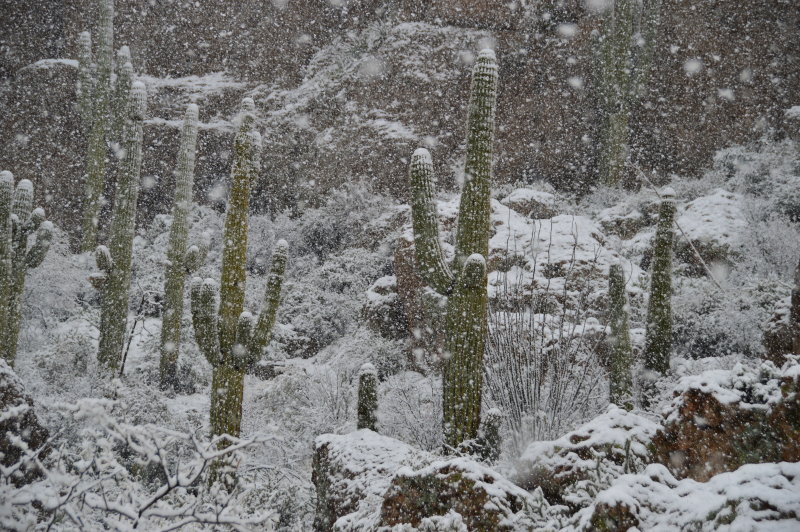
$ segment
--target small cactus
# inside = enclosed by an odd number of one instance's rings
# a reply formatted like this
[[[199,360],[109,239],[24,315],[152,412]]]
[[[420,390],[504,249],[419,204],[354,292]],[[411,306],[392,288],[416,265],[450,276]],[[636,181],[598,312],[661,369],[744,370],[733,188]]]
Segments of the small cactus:
[[[171,228],[168,243],[161,339],[160,382],[162,389],[172,388],[176,385],[178,359],[180,346],[185,282],[187,274],[193,274],[203,262],[208,251],[208,243],[204,242],[187,248],[189,226],[188,217],[192,202],[192,195],[195,157],[198,128],[198,106],[192,103],[186,110],[179,150]]]
[[[621,264],[612,264],[609,271],[610,325],[611,356],[609,382],[609,394],[610,402],[628,410],[632,409],[632,375],[631,370],[633,357],[629,329],[629,323],[623,270]]]
[[[360,369],[359,376],[357,413],[358,414],[357,429],[368,429],[373,431],[377,431],[377,418],[376,413],[378,405],[377,386],[378,382],[376,369],[371,363],[365,363]]]
[[[105,367],[115,371],[119,369],[122,358],[128,313],[132,263],[132,248],[135,232],[136,210],[139,192],[142,157],[143,123],[146,110],[146,88],[141,82],[134,82],[130,92],[129,118],[125,127],[125,158],[122,162],[112,214],[109,238],[109,246],[98,246],[95,253],[97,265],[101,272],[100,282],[102,289],[101,321],[98,360]]]
[[[651,282],[646,327],[646,339],[644,353],[644,369],[650,373],[657,372],[663,375],[668,372],[670,365],[670,355],[672,340],[671,285],[672,265],[672,250],[674,237],[675,195],[671,188],[667,188],[662,191],[662,197],[655,239],[651,272]]]
[[[2,171],[0,175],[0,355],[12,367],[15,360],[21,315],[21,301],[24,288],[25,276],[28,269],[38,267],[44,259],[49,249],[52,238],[53,224],[45,219],[44,209],[39,208],[33,209],[33,185],[28,179],[21,180],[14,191],[13,176],[9,171]],[[35,239],[29,247],[29,237],[35,233]]]
[[[265,301],[258,319],[243,309],[246,278],[245,266],[247,246],[247,221],[251,188],[258,174],[261,143],[261,136],[253,130],[254,118],[254,103],[249,97],[242,101],[242,122],[234,143],[231,183],[223,235],[224,243],[220,286],[214,279],[193,278],[191,288],[191,311],[195,338],[201,351],[213,368],[210,413],[211,435],[227,434],[238,438],[241,428],[244,371],[257,362],[270,341],[278,307],[289,247],[282,239],[275,246],[265,292]]]
[[[410,170],[412,215],[416,253],[421,272],[428,285],[448,298],[445,323],[446,357],[443,379],[443,423],[446,449],[456,449],[463,441],[475,439],[479,429],[482,392],[483,360],[487,327],[487,307],[488,303],[486,267],[490,229],[490,191],[498,70],[493,50],[484,50],[479,54],[473,71],[469,109],[465,180],[460,202],[454,263],[449,266],[445,260],[439,240],[439,227],[434,200],[433,163],[428,150],[420,148],[413,153]]]
[[[102,198],[107,158],[107,136],[110,125],[111,80],[113,52],[113,29],[114,7],[113,0],[98,0],[98,10],[99,14],[96,65],[97,76],[93,84],[92,105],[85,182],[85,191],[83,209],[82,235],[81,252],[93,251],[97,242],[98,219],[102,205]]]

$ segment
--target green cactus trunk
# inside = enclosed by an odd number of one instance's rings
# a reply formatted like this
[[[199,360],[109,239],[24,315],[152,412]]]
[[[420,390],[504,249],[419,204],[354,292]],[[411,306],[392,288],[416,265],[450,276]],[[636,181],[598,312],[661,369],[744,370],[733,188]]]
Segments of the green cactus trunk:
[[[93,251],[97,242],[98,219],[102,205],[102,198],[108,150],[106,141],[110,123],[111,80],[113,51],[113,29],[114,7],[113,0],[99,0],[98,5],[99,14],[97,64],[97,78],[94,85],[86,174],[83,214],[81,252]]]
[[[648,306],[644,355],[644,366],[647,371],[665,374],[669,371],[672,336],[671,294],[672,288],[671,278],[672,272],[672,251],[674,236],[674,221],[675,211],[674,194],[670,189],[662,193],[663,199],[660,207],[659,218],[655,239],[651,272],[651,278],[650,297]]]
[[[602,54],[602,77],[605,120],[600,159],[600,174],[601,182],[608,185],[614,185],[620,182],[624,176],[629,150],[629,126],[632,97],[632,77],[633,67],[632,54],[634,23],[634,8],[632,0],[617,0],[614,4],[613,16],[606,23]]]
[[[188,216],[192,202],[193,181],[198,124],[198,107],[193,104],[187,108],[181,138],[170,232],[168,245],[160,351],[160,382],[162,389],[174,388],[177,376],[177,364],[180,350],[184,295],[186,275],[191,272],[191,265],[187,263],[189,258],[187,254],[189,226]]]
[[[368,429],[373,431],[377,431],[377,416],[376,414],[378,406],[377,386],[378,384],[377,373],[373,365],[368,363],[362,366],[359,373],[359,381],[357,411],[358,418],[357,423],[357,429]]]
[[[0,356],[12,367],[15,361],[21,318],[21,304],[27,270],[39,266],[44,259],[49,249],[54,225],[46,219],[42,208],[33,209],[33,184],[27,180],[20,180],[14,192],[13,183],[13,176],[9,171],[0,172]],[[29,237],[36,232],[34,243],[29,247]]]
[[[632,395],[632,364],[633,360],[630,336],[624,276],[622,266],[614,263],[610,268],[609,274],[610,322],[611,335],[610,333],[611,353],[609,383],[609,394],[610,402],[629,410],[633,408]]]
[[[79,37],[79,72],[77,89],[79,101],[78,108],[83,127],[87,130],[91,127],[92,105],[93,86],[91,36],[89,32],[82,32]]]
[[[477,438],[480,422],[484,352],[487,327],[487,309],[486,262],[490,229],[490,191],[497,84],[497,66],[493,50],[484,50],[479,55],[473,71],[469,111],[465,181],[459,208],[455,258],[452,268],[446,263],[439,240],[439,227],[434,200],[433,168],[430,155],[425,149],[419,149],[413,154],[410,172],[414,237],[417,257],[423,277],[430,286],[448,298],[446,313],[446,359],[443,377],[443,423],[446,449],[456,449],[461,443]]]
[[[215,280],[196,277],[192,280],[191,297],[192,322],[198,346],[213,368],[212,395],[210,409],[211,433],[215,436],[226,434],[236,437],[240,436],[241,424],[244,374],[247,368],[259,361],[270,339],[276,316],[287,258],[288,247],[285,241],[278,241],[275,246],[262,311],[256,321],[250,313],[243,311],[246,276],[247,226],[250,190],[258,174],[261,137],[252,129],[254,124],[254,102],[247,97],[242,103],[242,122],[234,144],[231,184],[223,236],[224,243],[220,290]]]
[[[103,366],[115,372],[119,370],[122,359],[127,322],[132,263],[132,247],[135,234],[136,213],[139,192],[142,155],[143,133],[143,122],[146,109],[146,91],[143,83],[135,82],[131,90],[131,102],[125,135],[125,158],[122,165],[113,208],[108,247],[100,246],[96,250],[98,266],[106,274],[102,296],[100,338],[99,343],[98,360]]]
[[[111,140],[121,145],[124,141],[124,127],[129,113],[130,97],[130,92],[133,80],[133,69],[129,47],[127,46],[122,46],[117,53],[116,72],[117,75],[113,95],[111,102],[111,115],[113,119],[110,135]]]

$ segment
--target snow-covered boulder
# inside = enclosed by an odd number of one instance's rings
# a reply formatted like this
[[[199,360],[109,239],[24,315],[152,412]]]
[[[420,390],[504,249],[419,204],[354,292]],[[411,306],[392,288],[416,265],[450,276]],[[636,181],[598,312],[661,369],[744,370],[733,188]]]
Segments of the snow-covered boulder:
[[[546,219],[557,215],[556,196],[550,192],[528,188],[521,188],[513,191],[507,196],[500,200],[500,203],[517,212],[532,219]]]
[[[404,338],[407,330],[407,320],[402,302],[397,292],[397,281],[395,275],[390,275],[379,278],[371,284],[366,293],[366,301],[363,308],[363,314],[367,323],[374,331],[387,338]]]
[[[767,361],[757,368],[748,368],[739,363],[731,370],[714,370],[682,378],[675,389],[673,402],[664,410],[664,426],[652,439],[654,459],[665,465],[677,477],[704,481],[720,473],[735,470],[744,464],[784,461],[800,461],[800,396],[797,392],[800,384],[800,365],[794,357],[780,369]]]
[[[650,459],[649,444],[659,427],[656,423],[611,404],[606,411],[580,427],[555,440],[531,443],[523,453],[517,465],[518,473],[514,481],[528,489],[540,488],[550,502],[566,503],[575,509],[588,503],[589,483],[604,482],[594,474],[603,469],[605,477],[612,478],[621,475],[636,464],[649,463]]]
[[[406,466],[418,467],[432,461],[432,457],[427,453],[397,440],[380,435],[366,428],[346,435],[324,434],[315,440],[312,476],[317,495],[316,513],[314,523],[315,530],[348,529],[349,523],[369,518],[375,519],[374,515],[382,502],[382,497],[388,488],[395,472]],[[352,513],[357,515],[345,518]]]
[[[417,528],[425,518],[457,514],[467,530],[484,531],[507,531],[535,529],[538,521],[545,519],[549,505],[539,489],[532,494],[515,485],[493,470],[468,458],[456,458],[435,462],[419,470],[404,468],[395,475],[388,490],[385,494],[380,513],[380,526],[410,525]]]
[[[17,485],[23,484],[30,480],[37,471],[24,465],[15,471],[12,467],[19,463],[26,450],[34,452],[44,445],[49,435],[47,429],[42,426],[34,411],[32,398],[27,394],[21,380],[5,360],[0,359],[0,464],[5,468],[9,468],[8,473],[4,472],[2,476]],[[40,457],[45,456],[40,452]]]
[[[703,483],[690,479],[677,480],[662,464],[651,464],[640,474],[625,475],[616,480],[611,487],[599,493],[592,505],[578,513],[576,530],[587,531],[623,532],[630,529],[645,530],[694,530],[698,531],[737,530],[768,530],[781,531],[796,530],[800,511],[800,464],[783,462],[741,466],[736,471],[720,474]]]

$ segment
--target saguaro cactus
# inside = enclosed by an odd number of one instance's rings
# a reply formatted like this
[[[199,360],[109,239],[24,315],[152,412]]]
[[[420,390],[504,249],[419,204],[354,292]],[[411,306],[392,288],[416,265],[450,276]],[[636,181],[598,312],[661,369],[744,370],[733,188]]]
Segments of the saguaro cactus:
[[[97,75],[93,88],[91,122],[84,196],[81,252],[91,251],[95,248],[97,237],[97,223],[102,203],[107,153],[106,138],[110,123],[111,73],[112,73],[114,0],[98,0],[99,22],[98,28]]]
[[[93,85],[91,36],[89,32],[82,32],[79,37],[79,64],[78,83],[77,87],[79,99],[79,112],[83,127],[90,127],[92,112],[92,103]]]
[[[672,250],[674,237],[675,193],[671,188],[666,188],[661,192],[662,197],[655,239],[651,272],[651,283],[646,326],[646,340],[644,354],[644,366],[646,370],[666,374],[669,369],[672,334],[671,293]]]
[[[124,126],[128,116],[128,107],[130,104],[129,96],[133,80],[133,69],[131,58],[130,50],[128,46],[122,46],[117,53],[116,72],[116,78],[113,97],[111,101],[112,114],[113,118],[113,126],[111,132],[111,141],[121,143],[123,142]]]
[[[611,354],[609,382],[609,392],[610,402],[618,405],[629,410],[632,408],[632,350],[629,329],[629,323],[623,270],[621,264],[612,264],[609,273],[610,325]]]
[[[45,219],[44,209],[39,208],[33,209],[33,184],[28,180],[21,180],[14,191],[13,176],[9,171],[2,171],[0,175],[0,355],[13,367],[17,347],[21,314],[21,301],[27,269],[38,267],[46,256],[52,238],[53,224]],[[29,237],[36,232],[34,243],[29,247]]]
[[[172,217],[167,254],[164,303],[162,317],[160,372],[160,384],[163,389],[174,387],[176,382],[177,364],[181,339],[181,327],[185,282],[187,274],[194,273],[204,259],[208,248],[207,243],[187,247],[189,227],[188,217],[192,202],[192,196],[196,145],[198,130],[198,106],[191,103],[186,110],[180,144]]]
[[[477,436],[480,420],[485,339],[487,328],[487,286],[485,258],[488,254],[490,203],[489,191],[491,176],[498,69],[493,50],[483,50],[478,57],[473,71],[469,109],[465,180],[460,202],[456,240],[455,259],[451,267],[445,260],[439,240],[439,227],[434,200],[433,164],[429,152],[422,148],[415,151],[412,157],[410,172],[413,224],[416,253],[422,275],[431,287],[448,298],[446,313],[446,357],[443,378],[443,423],[446,447],[453,448]]]
[[[257,320],[243,309],[246,279],[247,223],[251,186],[258,173],[261,136],[253,129],[254,117],[253,99],[245,98],[242,103],[242,122],[234,144],[231,183],[223,235],[224,244],[221,275],[221,290],[214,279],[193,278],[191,289],[191,307],[193,326],[198,346],[213,368],[210,414],[211,435],[226,434],[239,437],[241,428],[243,385],[245,370],[260,359],[271,337],[277,311],[289,246],[281,239],[275,245],[261,313]]]
[[[358,414],[357,429],[369,429],[377,432],[377,418],[376,413],[378,405],[377,388],[377,372],[374,366],[369,363],[365,363],[360,369],[359,376],[357,413]]]
[[[109,238],[109,246],[98,246],[96,250],[96,262],[102,273],[101,281],[102,291],[101,321],[98,360],[104,366],[115,371],[119,368],[122,357],[127,320],[131,279],[132,247],[135,232],[136,210],[139,192],[143,136],[143,122],[146,109],[146,89],[142,82],[134,82],[131,89],[130,97],[129,118],[126,123],[124,147],[125,153],[116,190],[115,202],[113,207]]]

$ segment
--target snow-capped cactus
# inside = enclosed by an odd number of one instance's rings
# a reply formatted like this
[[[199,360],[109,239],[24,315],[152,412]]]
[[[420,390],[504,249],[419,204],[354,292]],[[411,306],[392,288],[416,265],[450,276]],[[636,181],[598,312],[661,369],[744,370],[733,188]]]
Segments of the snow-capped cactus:
[[[662,198],[654,245],[646,328],[646,339],[644,353],[644,367],[646,371],[666,374],[670,366],[670,355],[672,339],[672,325],[671,298],[672,250],[674,237],[675,193],[671,188],[665,188],[661,193]]]
[[[33,208],[33,184],[27,179],[21,180],[14,189],[13,176],[9,171],[2,171],[0,175],[0,356],[13,366],[17,347],[21,314],[21,302],[27,270],[38,267],[44,259],[49,249],[52,238],[53,224],[45,219],[45,214],[42,208]],[[35,233],[34,241],[29,245],[30,237]]]
[[[251,98],[245,98],[242,103],[241,125],[234,142],[231,182],[223,234],[224,244],[220,285],[212,279],[193,278],[191,289],[191,308],[193,327],[198,346],[213,368],[210,414],[211,435],[239,435],[241,427],[243,384],[246,369],[259,361],[272,336],[288,254],[288,244],[280,239],[275,245],[261,312],[257,319],[244,310],[248,216],[250,192],[257,175],[261,138],[254,130],[254,106]]]
[[[146,108],[146,89],[142,82],[134,82],[130,92],[129,118],[126,123],[124,144],[125,156],[119,173],[109,235],[109,246],[98,246],[95,253],[96,261],[102,273],[102,294],[101,319],[98,361],[107,368],[116,372],[121,364],[127,320],[131,279],[132,248],[135,232],[136,210],[140,186],[140,178],[142,158],[143,124]]]
[[[79,100],[78,108],[82,124],[85,128],[91,125],[93,84],[91,37],[89,31],[80,33],[79,40],[79,68],[77,89]]]
[[[416,252],[421,272],[427,283],[439,293],[448,297],[446,316],[446,356],[443,385],[443,422],[446,448],[456,449],[462,442],[476,438],[480,424],[484,351],[487,328],[487,295],[486,261],[490,229],[490,193],[498,69],[494,52],[488,49],[480,52],[473,70],[469,108],[465,181],[460,201],[456,239],[455,259],[452,266],[446,263],[439,240],[439,227],[434,200],[434,175],[431,157],[427,149],[417,149],[412,156],[410,172],[413,225]]]
[[[172,217],[167,254],[164,301],[162,316],[160,371],[160,384],[163,389],[174,387],[176,383],[177,368],[181,339],[181,324],[182,320],[185,282],[187,274],[193,274],[203,263],[209,247],[208,238],[198,245],[188,246],[189,221],[188,216],[191,209],[197,136],[198,132],[198,105],[191,104],[186,108],[179,149]]]
[[[98,0],[98,11],[99,15],[96,62],[96,78],[93,84],[91,120],[88,145],[85,181],[85,191],[83,209],[81,252],[85,252],[94,250],[97,241],[98,219],[102,205],[102,195],[104,186],[107,157],[107,136],[110,125],[111,103],[111,82],[113,51],[113,29],[114,7],[113,0]]]
[[[622,266],[618,264],[611,264],[609,272],[609,297],[610,301],[609,318],[611,353],[609,379],[609,394],[610,402],[628,410],[633,407],[632,398],[632,374],[631,370],[633,361],[625,287],[625,281]]]
[[[377,386],[378,382],[376,369],[371,363],[366,363],[361,366],[359,373],[357,415],[357,429],[369,429],[373,431],[377,431],[377,411],[378,405]]]

